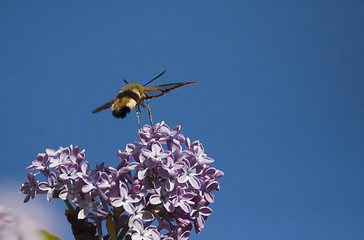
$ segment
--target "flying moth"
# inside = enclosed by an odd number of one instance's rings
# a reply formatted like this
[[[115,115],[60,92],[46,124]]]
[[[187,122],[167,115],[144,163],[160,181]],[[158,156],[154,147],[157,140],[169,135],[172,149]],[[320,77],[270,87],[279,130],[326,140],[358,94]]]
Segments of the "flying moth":
[[[164,84],[155,86],[145,87],[147,85],[163,75],[165,72],[164,70],[162,73],[148,82],[146,84],[142,85],[138,83],[128,83],[124,78],[124,81],[127,85],[124,86],[114,99],[99,107],[92,111],[92,113],[96,113],[111,107],[111,110],[114,117],[119,118],[125,118],[130,111],[130,110],[135,108],[138,121],[139,129],[140,127],[139,116],[140,106],[148,109],[150,121],[152,126],[153,126],[152,118],[148,100],[157,97],[161,97],[166,93],[172,90],[191,84],[195,84],[198,82],[188,82],[176,83]],[[147,103],[147,106],[144,105],[144,99]]]

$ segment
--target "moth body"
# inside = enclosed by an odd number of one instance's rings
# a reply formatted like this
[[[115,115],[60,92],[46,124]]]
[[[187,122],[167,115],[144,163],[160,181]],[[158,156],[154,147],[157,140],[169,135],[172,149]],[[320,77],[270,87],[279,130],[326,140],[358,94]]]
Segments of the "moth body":
[[[145,87],[138,83],[129,83],[123,87],[114,99],[91,112],[96,113],[100,111],[111,107],[112,115],[117,118],[125,118],[128,113],[133,109],[136,108],[138,118],[138,110],[140,106],[146,107],[143,103],[145,99],[148,105],[148,109],[150,118],[151,118],[149,105],[148,100],[155,97],[159,97],[172,90],[189,84],[194,84],[197,82],[186,82],[182,83],[178,83],[166,84],[148,87]],[[147,84],[153,81],[164,73],[165,71],[158,76],[147,83]]]
[[[115,99],[115,100],[111,106],[112,113],[114,117],[121,118],[125,118],[128,113],[129,113],[131,109],[136,108],[143,100],[144,95],[143,92],[143,87],[138,83],[130,83],[125,86],[119,93]]]

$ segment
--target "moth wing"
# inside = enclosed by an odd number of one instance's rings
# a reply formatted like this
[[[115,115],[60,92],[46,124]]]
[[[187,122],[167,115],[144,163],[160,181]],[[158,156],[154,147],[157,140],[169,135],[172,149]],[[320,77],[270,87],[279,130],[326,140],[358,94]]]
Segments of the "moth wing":
[[[108,108],[110,108],[114,102],[115,102],[116,98],[103,105],[99,107],[92,111],[92,113],[96,113]]]
[[[162,96],[166,93],[177,88],[190,84],[195,84],[198,82],[185,82],[181,83],[175,83],[159,85],[155,86],[147,87],[144,89],[146,91],[147,95],[148,96],[144,98],[146,99],[149,99]]]

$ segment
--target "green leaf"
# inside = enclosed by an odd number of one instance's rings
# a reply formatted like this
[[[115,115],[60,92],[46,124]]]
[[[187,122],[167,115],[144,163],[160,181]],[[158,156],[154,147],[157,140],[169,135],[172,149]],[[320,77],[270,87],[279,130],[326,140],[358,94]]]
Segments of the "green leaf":
[[[108,216],[106,222],[106,227],[108,231],[109,235],[110,236],[112,240],[117,240],[116,229],[115,222],[113,221],[111,216]]]
[[[60,240],[62,239],[58,237],[54,235],[53,235],[48,232],[44,230],[40,230],[39,233],[47,240]]]

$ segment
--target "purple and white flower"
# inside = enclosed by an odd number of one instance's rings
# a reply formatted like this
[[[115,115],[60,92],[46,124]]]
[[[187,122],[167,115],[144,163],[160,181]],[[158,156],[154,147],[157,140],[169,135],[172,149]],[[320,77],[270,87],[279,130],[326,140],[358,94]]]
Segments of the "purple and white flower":
[[[135,240],[158,239],[172,240],[176,239],[183,240],[189,239],[192,228],[198,233],[204,228],[206,220],[213,210],[208,206],[216,200],[213,192],[221,190],[217,179],[223,176],[222,172],[208,165],[215,160],[207,156],[202,144],[198,141],[193,142],[179,133],[182,127],[178,126],[171,128],[163,122],[152,126],[146,125],[138,131],[139,141],[127,144],[124,151],[119,150],[116,155],[120,158],[117,167],[104,166],[104,163],[97,164],[95,169],[91,169],[89,162],[85,161],[85,150],[80,151],[79,146],[61,147],[57,150],[46,149],[46,153],[40,153],[27,169],[36,173],[28,172],[28,180],[23,183],[20,189],[26,195],[24,203],[39,194],[46,194],[48,201],[54,198],[59,198],[65,201],[69,209],[69,214],[73,214],[75,219],[88,220],[90,224],[95,224],[99,232],[98,238],[102,239],[102,223],[106,221],[109,229],[125,237]],[[41,182],[36,179],[42,176],[46,179]]]

